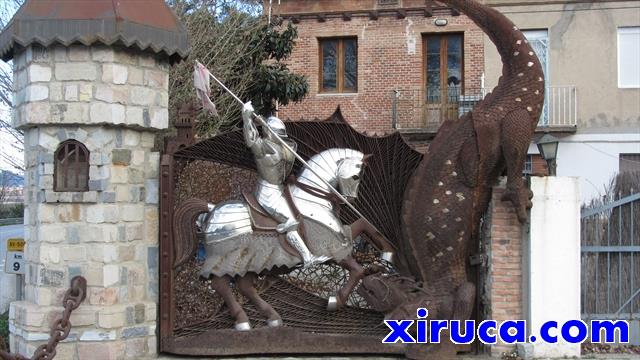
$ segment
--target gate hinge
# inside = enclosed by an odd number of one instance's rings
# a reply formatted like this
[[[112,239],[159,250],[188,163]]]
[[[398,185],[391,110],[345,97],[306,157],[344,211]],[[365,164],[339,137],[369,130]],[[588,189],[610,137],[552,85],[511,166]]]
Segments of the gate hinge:
[[[474,254],[469,257],[470,265],[474,266],[481,265],[485,266],[487,259],[487,255],[485,254]]]

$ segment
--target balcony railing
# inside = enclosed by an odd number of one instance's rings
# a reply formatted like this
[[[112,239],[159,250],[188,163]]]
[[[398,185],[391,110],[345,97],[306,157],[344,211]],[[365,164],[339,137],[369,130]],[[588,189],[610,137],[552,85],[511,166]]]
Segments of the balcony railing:
[[[454,120],[472,110],[476,103],[483,99],[489,91],[483,88],[468,88],[450,87],[446,89],[416,89],[394,90],[392,94],[392,125],[394,129],[409,131],[436,132],[442,123],[447,120]],[[577,121],[577,91],[575,86],[550,86],[546,88],[545,99],[545,106],[541,115],[538,127],[547,129],[560,128],[575,128]]]

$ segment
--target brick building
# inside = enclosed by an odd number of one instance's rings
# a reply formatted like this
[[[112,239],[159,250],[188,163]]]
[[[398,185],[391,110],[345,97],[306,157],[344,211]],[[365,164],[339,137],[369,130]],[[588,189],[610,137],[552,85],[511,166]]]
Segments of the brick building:
[[[301,1],[284,0],[273,4],[272,12],[297,25],[299,36],[290,61],[290,69],[309,78],[310,90],[304,101],[280,108],[279,114],[284,119],[327,118],[339,105],[346,119],[359,131],[386,132],[396,128],[410,134],[433,136],[442,121],[453,116],[457,117],[460,110],[459,99],[476,99],[482,86],[484,40],[482,31],[465,16],[441,6],[425,4],[425,0],[399,0]]]

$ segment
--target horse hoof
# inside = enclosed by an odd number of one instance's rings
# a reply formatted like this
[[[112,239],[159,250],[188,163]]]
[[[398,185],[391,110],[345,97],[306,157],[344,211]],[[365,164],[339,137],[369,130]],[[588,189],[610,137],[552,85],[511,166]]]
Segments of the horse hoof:
[[[392,252],[382,252],[381,255],[381,259],[387,262],[392,263],[393,263],[393,259],[394,253]]]
[[[328,300],[327,306],[327,310],[333,312],[338,310],[338,300],[336,296],[330,296]]]
[[[249,322],[241,322],[243,323],[239,323],[235,324],[235,330],[240,331],[247,331],[251,330],[251,327]]]
[[[274,320],[268,320],[267,323],[268,327],[275,328],[275,327],[279,327],[283,325],[283,321],[281,319],[278,319]]]

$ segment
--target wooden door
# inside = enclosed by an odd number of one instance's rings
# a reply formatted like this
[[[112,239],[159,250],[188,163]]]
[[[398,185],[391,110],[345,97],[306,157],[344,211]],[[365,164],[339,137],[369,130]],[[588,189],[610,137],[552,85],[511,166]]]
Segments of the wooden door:
[[[449,34],[431,34],[424,36],[424,40],[425,94],[425,111],[424,115],[426,128],[438,128],[445,120],[458,118],[458,101],[463,85],[464,66],[463,61],[463,35],[459,33]]]

